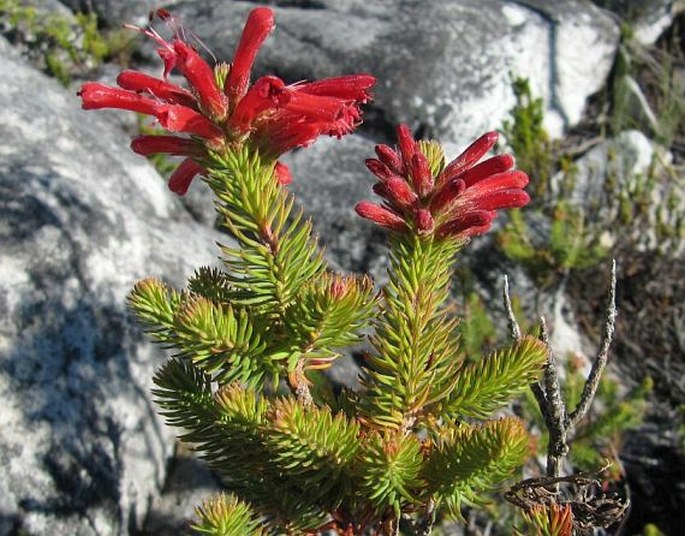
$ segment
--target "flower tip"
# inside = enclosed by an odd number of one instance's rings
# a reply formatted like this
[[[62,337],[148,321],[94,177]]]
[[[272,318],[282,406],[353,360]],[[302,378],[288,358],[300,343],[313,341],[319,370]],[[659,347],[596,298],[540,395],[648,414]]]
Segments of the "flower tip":
[[[496,131],[491,131],[486,133],[482,136],[483,140],[483,141],[487,142],[488,145],[493,146],[497,141],[499,137],[499,133]]]

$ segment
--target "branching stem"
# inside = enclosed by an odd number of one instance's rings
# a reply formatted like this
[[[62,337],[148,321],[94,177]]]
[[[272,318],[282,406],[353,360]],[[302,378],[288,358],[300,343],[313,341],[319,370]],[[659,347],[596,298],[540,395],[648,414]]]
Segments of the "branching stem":
[[[544,317],[540,318],[541,323],[540,338],[548,348],[548,360],[543,379],[543,384],[533,383],[531,388],[544,419],[549,435],[546,476],[553,479],[560,477],[564,458],[569,452],[568,438],[569,434],[587,413],[595,397],[601,376],[608,360],[609,351],[615,329],[615,322],[617,314],[616,301],[617,269],[615,259],[612,264],[610,288],[607,298],[605,325],[599,352],[593,363],[590,374],[584,386],[580,401],[575,409],[568,415],[561,391],[554,352],[549,343],[549,335]],[[517,341],[522,335],[513,311],[509,291],[508,277],[504,276],[503,299],[512,338]]]

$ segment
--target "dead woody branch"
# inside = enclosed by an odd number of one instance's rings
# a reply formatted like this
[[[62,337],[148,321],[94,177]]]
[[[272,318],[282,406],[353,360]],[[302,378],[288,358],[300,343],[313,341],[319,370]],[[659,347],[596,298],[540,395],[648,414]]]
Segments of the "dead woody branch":
[[[587,413],[595,397],[601,376],[608,360],[609,350],[613,337],[617,312],[616,303],[616,285],[617,281],[616,264],[615,259],[612,264],[610,288],[606,304],[606,316],[600,349],[592,365],[589,376],[584,386],[580,401],[572,411],[568,412],[563,400],[557,370],[557,364],[553,350],[549,344],[549,339],[545,320],[541,317],[541,327],[540,338],[548,347],[548,362],[545,370],[542,384],[535,382],[531,387],[549,432],[546,473],[548,478],[560,478],[563,461],[569,450],[568,437]],[[513,312],[509,291],[508,278],[504,275],[503,298],[512,337],[516,340],[521,337],[521,331]]]

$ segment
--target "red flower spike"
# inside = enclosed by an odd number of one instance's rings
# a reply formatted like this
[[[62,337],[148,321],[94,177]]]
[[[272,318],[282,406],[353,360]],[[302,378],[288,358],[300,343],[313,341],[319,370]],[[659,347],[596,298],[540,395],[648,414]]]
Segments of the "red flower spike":
[[[275,165],[274,172],[278,182],[278,184],[284,186],[290,184],[292,181],[292,176],[289,167],[278,160]]]
[[[403,171],[403,164],[399,155],[390,147],[383,144],[375,146],[375,151],[380,161],[388,167],[395,174],[401,175]]]
[[[181,41],[176,41],[172,44],[177,55],[177,67],[187,80],[191,87],[195,89],[203,111],[207,112],[213,119],[219,120],[226,116],[228,108],[226,98],[216,84],[213,69],[203,60],[199,54],[188,45]]]
[[[485,134],[472,143],[467,149],[445,168],[439,179],[440,184],[446,182],[453,178],[458,177],[461,173],[470,168],[488,152],[495,144],[499,136],[497,132],[493,131]]]
[[[367,167],[381,180],[372,189],[388,202],[386,207],[366,202],[358,206],[357,213],[383,226],[398,231],[415,232],[422,236],[433,233],[439,238],[464,239],[485,232],[490,228],[498,210],[523,206],[531,200],[524,189],[529,180],[525,173],[510,169],[514,159],[508,155],[495,156],[476,166],[477,161],[490,149],[497,139],[496,132],[488,133],[477,140],[461,155],[447,166],[437,181],[432,175],[428,159],[405,125],[401,125],[397,130],[399,148],[397,153],[385,145],[376,146],[376,153],[379,158],[366,160]],[[399,220],[406,224],[401,227]]]
[[[273,76],[265,76],[256,81],[243,98],[238,103],[229,121],[229,126],[238,132],[243,133],[247,132],[251,129],[256,118],[262,113],[269,109],[274,110],[281,108],[287,104],[290,99],[290,94],[285,91],[285,85],[281,79]]]
[[[415,220],[418,232],[422,235],[431,233],[434,229],[435,223],[433,217],[428,209],[422,208],[417,210],[415,216]]]
[[[185,195],[194,177],[205,172],[205,168],[190,158],[186,158],[171,175],[168,185],[171,191],[181,196]]]
[[[131,149],[138,154],[145,156],[162,153],[178,156],[202,156],[205,152],[201,145],[195,140],[173,136],[153,135],[142,135],[133,139],[131,143]]]
[[[334,97],[340,99],[362,103],[368,102],[372,97],[369,90],[375,83],[375,79],[372,75],[364,74],[358,74],[331,78],[307,83],[302,86],[301,91],[313,95]]]
[[[196,101],[194,96],[187,90],[174,84],[165,81],[137,71],[124,71],[117,76],[117,83],[121,88],[139,93],[145,93],[171,104],[178,104],[192,108],[196,108]]]
[[[420,197],[424,198],[433,190],[434,184],[434,180],[431,173],[428,161],[424,155],[418,151],[412,156],[411,163],[411,173],[414,187]]]
[[[160,105],[155,114],[161,125],[166,129],[173,132],[182,132],[196,135],[208,139],[218,138],[223,137],[223,131],[203,115],[193,110],[183,106],[177,105]]]
[[[512,168],[514,164],[514,158],[508,154],[501,154],[493,157],[478,164],[462,173],[459,178],[464,181],[467,188],[482,180],[492,175],[502,173]]]
[[[379,205],[365,201],[361,201],[355,207],[355,211],[362,217],[390,230],[397,231],[402,231],[406,230],[406,225],[404,220],[395,213]]]
[[[231,66],[225,90],[232,103],[246,95],[249,84],[251,70],[260,47],[275,27],[272,10],[264,7],[254,9],[250,12],[234,55],[234,60]]]
[[[158,112],[159,106],[157,102],[151,99],[123,89],[115,88],[94,82],[87,82],[82,85],[78,94],[82,100],[82,108],[86,110],[94,109],[111,108],[127,110],[148,115],[154,115]]]

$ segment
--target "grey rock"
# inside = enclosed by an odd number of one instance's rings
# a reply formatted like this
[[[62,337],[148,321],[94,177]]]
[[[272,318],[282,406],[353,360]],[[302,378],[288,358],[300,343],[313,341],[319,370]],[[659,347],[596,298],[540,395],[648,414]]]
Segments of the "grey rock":
[[[653,45],[666,29],[672,25],[677,15],[685,10],[685,3],[680,0],[593,0],[593,3],[614,13],[620,18],[629,22],[633,30],[633,36],[640,43],[644,45]]]
[[[170,465],[166,481],[161,493],[153,499],[144,527],[144,534],[159,536],[176,536],[189,533],[189,528],[191,521],[195,516],[194,510],[205,499],[221,490],[220,482],[204,461],[199,460],[195,455],[180,445]]]
[[[277,73],[292,82],[358,72],[369,72],[378,77],[375,105],[388,125],[405,122],[415,127],[422,125],[440,140],[463,144],[484,131],[499,127],[514,103],[510,74],[529,78],[535,93],[547,102],[550,130],[559,135],[561,127],[579,122],[588,96],[600,89],[610,69],[618,40],[618,26],[611,16],[587,1],[575,0],[566,2],[538,1],[455,0],[428,3],[417,0],[394,2],[348,0],[344,1],[323,0],[315,3],[277,2],[274,8],[278,28],[258,57],[257,71]],[[212,2],[180,2],[173,9],[219,58],[230,61],[247,12],[255,5],[251,2]]]
[[[374,142],[354,133],[339,140],[331,138],[321,138],[312,146],[286,156],[283,161],[289,165],[294,180],[290,187],[299,203],[313,220],[314,229],[328,253],[328,257],[337,267],[347,271],[366,272],[379,277],[384,262],[385,234],[378,227],[360,218],[354,211],[356,202],[376,197],[370,190],[375,178],[366,168],[363,161],[374,156]]]
[[[657,233],[659,226],[677,229],[685,209],[685,186],[681,180],[673,179],[674,170],[670,166],[673,155],[638,131],[631,130],[622,132],[614,138],[606,139],[592,148],[575,162],[574,188],[569,200],[574,204],[583,208],[595,226],[608,228],[603,239],[607,246],[614,244],[620,237],[624,242],[629,241],[637,251],[666,251],[675,256],[683,252],[685,245],[677,232],[673,237],[662,236]],[[611,224],[619,220],[620,203],[617,198],[616,191],[631,198],[639,194],[640,190],[647,191],[649,204],[622,225]],[[553,188],[560,184],[561,176],[556,176],[553,181]]]
[[[96,12],[99,20],[109,27],[120,27],[122,24],[127,23],[142,25],[146,24],[150,11],[157,8],[162,7],[162,3],[154,0],[59,0],[74,12]],[[164,7],[169,7],[174,4],[174,0],[168,0],[163,3]]]
[[[126,534],[140,528],[152,498],[164,483],[166,462],[172,448],[171,431],[160,424],[148,394],[154,370],[163,361],[163,354],[142,337],[141,329],[126,311],[125,298],[135,281],[150,275],[162,276],[178,286],[196,265],[211,264],[216,255],[214,243],[220,236],[193,222],[150,165],[126,149],[128,137],[94,112],[81,112],[77,96],[67,94],[58,84],[22,63],[6,42],[0,42],[0,66],[6,74],[0,82],[0,235],[0,312],[0,461],[1,533],[92,535],[97,534]]]

